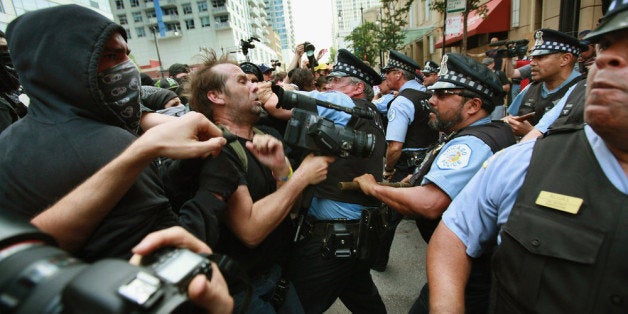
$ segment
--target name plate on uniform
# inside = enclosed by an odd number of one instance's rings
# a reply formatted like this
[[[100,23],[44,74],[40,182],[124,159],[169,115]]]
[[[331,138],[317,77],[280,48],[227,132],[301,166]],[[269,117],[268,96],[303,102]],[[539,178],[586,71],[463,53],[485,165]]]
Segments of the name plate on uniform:
[[[547,207],[561,211],[573,214],[577,214],[583,202],[583,199],[575,197],[554,193],[545,191],[541,191],[535,203],[539,205]]]

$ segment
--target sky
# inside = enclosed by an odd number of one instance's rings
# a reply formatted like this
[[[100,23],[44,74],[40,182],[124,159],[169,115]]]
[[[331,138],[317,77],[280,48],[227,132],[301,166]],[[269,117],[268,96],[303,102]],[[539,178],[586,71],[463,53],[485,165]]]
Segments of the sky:
[[[317,51],[323,48],[329,48],[332,44],[332,7],[331,0],[319,0],[315,1],[307,0],[293,0],[295,35],[295,40],[297,44],[307,41],[311,43],[315,46]]]

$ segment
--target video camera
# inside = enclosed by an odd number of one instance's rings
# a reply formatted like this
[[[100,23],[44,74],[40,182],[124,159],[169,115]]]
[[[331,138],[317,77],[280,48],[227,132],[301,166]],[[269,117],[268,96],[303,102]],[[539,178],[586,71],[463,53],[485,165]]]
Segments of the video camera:
[[[304,52],[305,52],[309,62],[309,66],[312,70],[313,69],[318,66],[318,63],[314,55],[315,51],[315,46],[312,44],[308,42],[303,42],[304,48]]]
[[[84,263],[58,248],[53,246],[54,240],[20,218],[2,212],[0,219],[0,313],[169,313],[174,311],[182,313],[202,312],[190,302],[187,296],[187,287],[192,278],[198,274],[204,274],[211,279],[211,262],[207,256],[197,254],[185,249],[165,248],[143,258],[142,266],[134,266],[123,260],[109,259],[101,260],[91,265]]]
[[[255,45],[251,43],[254,41],[260,42],[260,40],[256,37],[251,37],[247,40],[245,40],[241,39],[240,41],[242,52],[245,56],[248,56],[248,50],[251,49],[255,48]]]
[[[287,125],[284,137],[286,143],[325,155],[331,155],[345,158],[352,156],[363,158],[367,158],[372,154],[375,144],[375,136],[362,131],[355,130],[351,128],[338,126],[332,121],[317,115],[317,106],[324,107],[345,112],[353,116],[369,119],[375,118],[373,112],[363,110],[359,108],[348,108],[313,98],[294,92],[284,90],[279,86],[273,84],[272,89],[278,98],[277,108],[293,109],[292,116]]]
[[[488,45],[494,47],[504,46],[506,48],[502,48],[497,51],[496,57],[499,58],[507,57],[510,58],[517,56],[517,57],[522,58],[527,54],[528,50],[528,46],[529,40],[525,39],[520,40],[504,40],[495,42]]]

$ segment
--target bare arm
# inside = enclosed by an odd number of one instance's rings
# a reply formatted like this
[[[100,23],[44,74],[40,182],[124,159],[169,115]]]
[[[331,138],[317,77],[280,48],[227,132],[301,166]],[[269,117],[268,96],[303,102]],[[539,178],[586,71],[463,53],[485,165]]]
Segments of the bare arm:
[[[304,188],[311,184],[315,184],[325,179],[329,163],[333,161],[332,157],[317,156],[308,155],[285,184],[278,181],[278,189],[273,193],[255,202],[251,198],[248,188],[242,184],[229,199],[226,219],[229,226],[245,245],[252,247],[259,245],[283,220],[288,214]],[[282,143],[268,135],[262,136],[255,135],[253,142],[247,143],[247,147],[262,164],[270,168],[276,178],[281,178],[289,175],[289,165],[281,147]]]
[[[304,48],[303,44],[298,44],[295,49],[295,53],[287,69],[288,72],[293,69],[298,68],[300,65],[300,61],[304,52]]]
[[[54,237],[62,248],[69,251],[74,251],[81,248],[102,220],[135,182],[136,178],[153,159],[158,156],[165,156],[173,158],[184,158],[205,157],[213,153],[218,153],[226,141],[220,137],[207,140],[210,136],[221,135],[212,133],[211,123],[203,115],[196,113],[190,113],[169,123],[163,124],[148,131],[134,142],[116,158],[56,203],[33,218],[31,223]]]
[[[434,184],[430,184],[407,188],[396,188],[377,184],[374,177],[370,174],[365,174],[352,180],[358,183],[361,189],[366,195],[370,195],[385,203],[399,212],[405,215],[413,216],[420,215],[427,218],[433,219],[437,218],[444,212],[451,202],[449,196]]]
[[[392,170],[396,164],[399,159],[401,155],[403,144],[402,142],[392,141],[388,141],[388,144],[386,152],[386,160],[385,169],[390,170]]]
[[[447,226],[440,222],[431,239],[428,246],[427,257],[427,280],[429,285],[430,295],[429,303],[430,305],[430,313],[465,313],[464,300],[464,291],[470,273],[471,265],[471,260],[466,253],[466,247],[460,240]]]
[[[521,142],[523,142],[535,139],[542,136],[544,134],[535,128],[534,128],[526,134],[520,141]]]

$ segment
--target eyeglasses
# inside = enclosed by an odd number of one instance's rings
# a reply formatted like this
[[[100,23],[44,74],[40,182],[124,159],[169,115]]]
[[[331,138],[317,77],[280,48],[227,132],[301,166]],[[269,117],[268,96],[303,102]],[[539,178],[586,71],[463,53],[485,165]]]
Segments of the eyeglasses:
[[[467,98],[474,98],[479,97],[473,93],[469,91],[464,90],[460,91],[456,91],[444,89],[438,89],[433,91],[433,93],[436,97],[441,98],[445,98],[452,95],[456,95]]]
[[[395,71],[400,71],[399,69],[395,68],[389,68],[391,69],[387,69],[385,73],[388,74]]]
[[[355,83],[350,80],[349,81],[347,84],[341,85],[336,85],[343,82],[343,78],[339,77],[331,77],[327,82],[330,88],[333,86],[335,88],[343,88],[350,85],[354,85]]]

